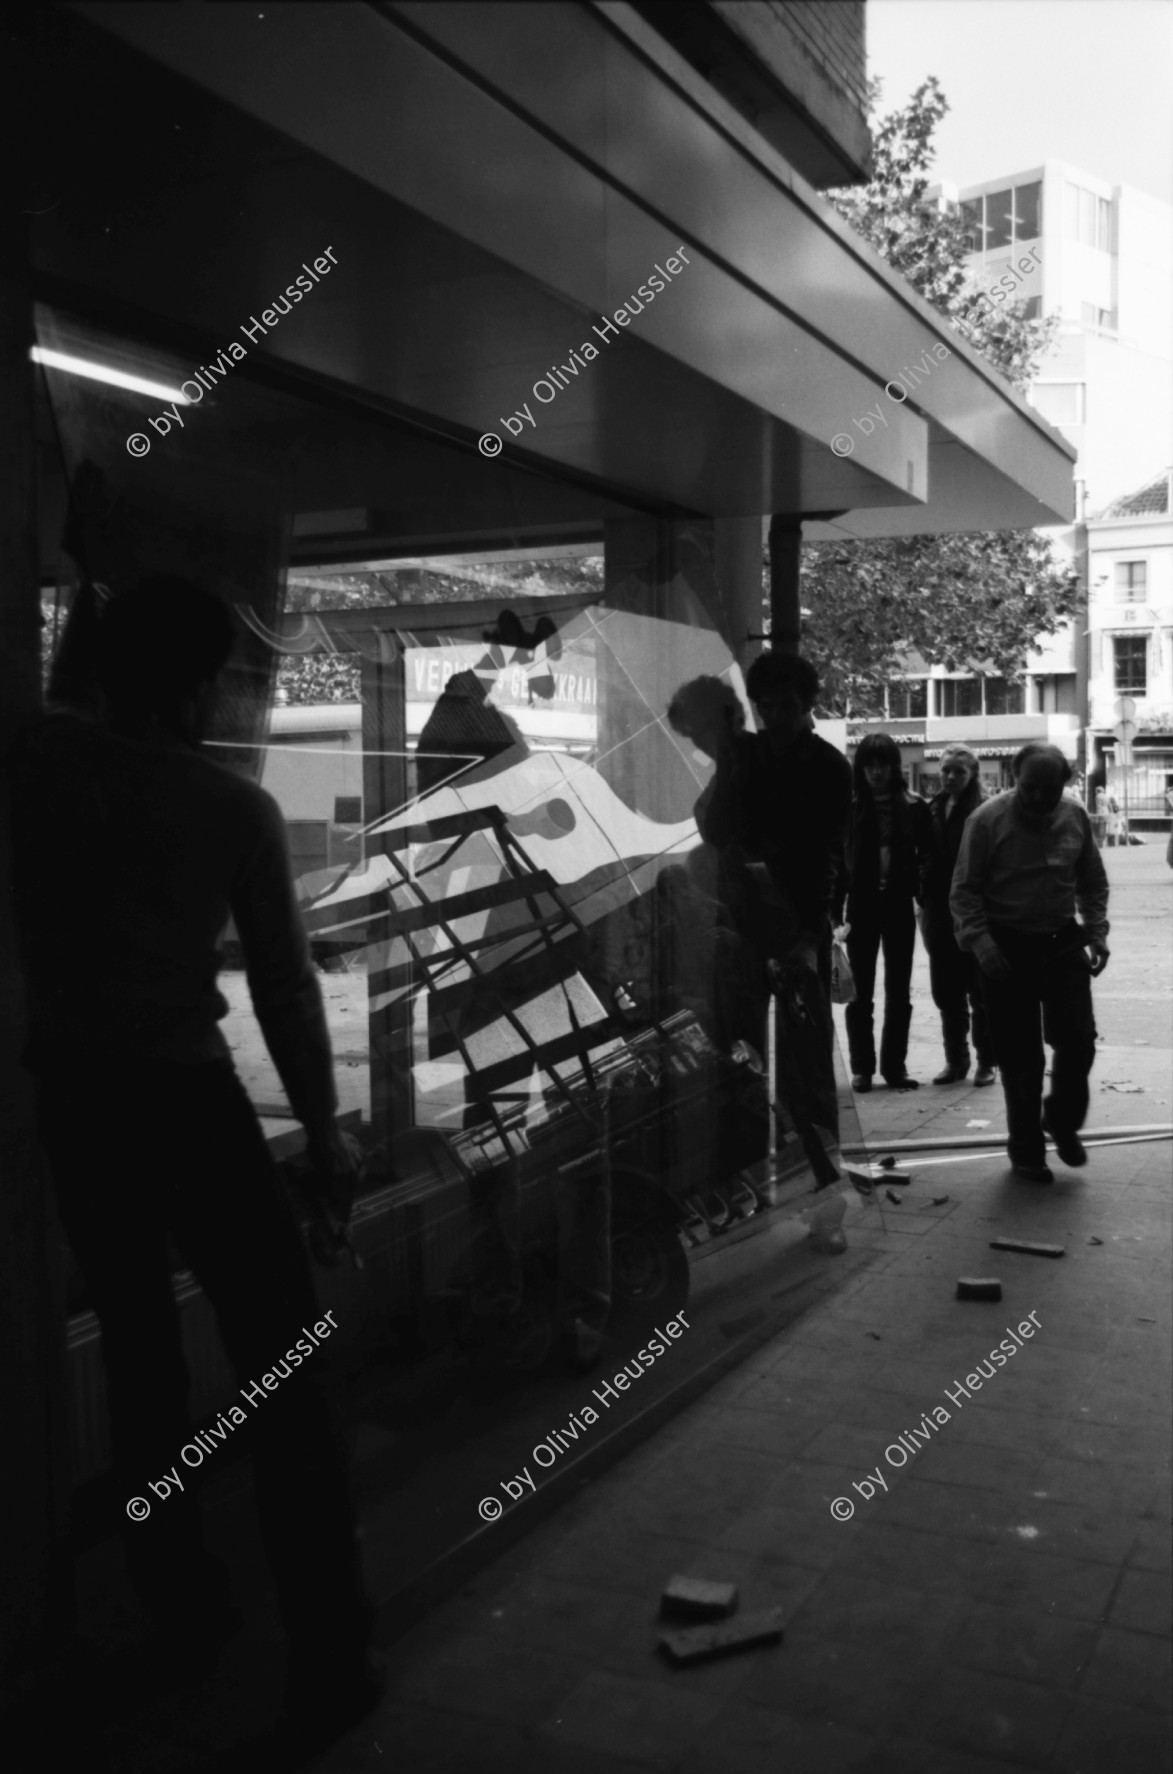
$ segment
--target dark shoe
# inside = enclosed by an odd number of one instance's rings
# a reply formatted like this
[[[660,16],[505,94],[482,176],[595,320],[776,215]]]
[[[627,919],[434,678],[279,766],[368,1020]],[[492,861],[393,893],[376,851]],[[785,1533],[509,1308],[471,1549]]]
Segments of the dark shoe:
[[[932,1081],[934,1085],[947,1085],[963,1081],[968,1074],[969,1064],[961,1065],[947,1064],[939,1074],[934,1077]]]
[[[919,1081],[912,1079],[906,1072],[892,1077],[885,1076],[885,1082],[890,1089],[901,1091],[913,1090],[919,1087]]]
[[[1044,1164],[1037,1165],[1012,1163],[1011,1167],[1013,1175],[1018,1179],[1038,1184],[1050,1184],[1054,1181],[1052,1171]]]
[[[861,1094],[871,1091],[872,1087],[872,1076],[868,1074],[857,1074],[852,1076],[851,1085],[854,1093]]]
[[[979,1064],[974,1077],[974,1087],[986,1087],[994,1084],[996,1080],[996,1072],[994,1066]]]
[[[1082,1142],[1074,1132],[1060,1133],[1052,1125],[1044,1115],[1042,1127],[1053,1143],[1058,1156],[1065,1165],[1072,1168],[1079,1168],[1087,1164],[1087,1152]]]

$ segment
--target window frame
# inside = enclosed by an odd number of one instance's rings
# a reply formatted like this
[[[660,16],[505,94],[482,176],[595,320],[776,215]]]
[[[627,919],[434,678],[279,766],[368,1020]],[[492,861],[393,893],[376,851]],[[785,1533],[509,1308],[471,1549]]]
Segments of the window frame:
[[[1110,637],[1112,644],[1112,677],[1114,690],[1118,695],[1147,696],[1149,671],[1149,636],[1144,633],[1113,633]],[[1142,682],[1122,681],[1121,674],[1122,653],[1126,650],[1130,651],[1134,662],[1139,662]]]
[[[1114,562],[1113,595],[1116,603],[1130,606],[1147,602],[1148,583],[1147,578],[1147,557]],[[1130,575],[1128,569],[1140,568],[1139,578]]]

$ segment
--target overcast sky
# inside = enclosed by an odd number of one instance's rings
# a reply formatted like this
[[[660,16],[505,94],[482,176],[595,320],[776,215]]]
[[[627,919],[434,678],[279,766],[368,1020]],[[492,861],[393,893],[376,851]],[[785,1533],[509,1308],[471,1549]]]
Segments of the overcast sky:
[[[883,80],[882,112],[901,107],[929,74],[937,75],[951,110],[936,135],[936,177],[960,186],[1019,172],[1052,157],[1109,181],[1129,184],[1173,202],[1173,4],[1168,0],[869,0],[866,11],[869,76]]]

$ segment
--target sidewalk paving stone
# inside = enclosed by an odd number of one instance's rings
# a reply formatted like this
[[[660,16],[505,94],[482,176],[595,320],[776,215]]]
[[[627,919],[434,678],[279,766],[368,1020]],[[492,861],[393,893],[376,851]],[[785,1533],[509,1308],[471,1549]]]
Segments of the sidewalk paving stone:
[[[408,1774],[498,1774],[771,1773],[948,1774],[1161,1774],[1169,1763],[1170,1145],[1099,1148],[1084,1172],[1057,1168],[1053,1187],[1033,1191],[1009,1178],[1003,1153],[986,1151],[953,1164],[914,1163],[901,1207],[857,1200],[850,1238],[870,1240],[869,1262],[513,1548],[392,1650],[392,1697],[372,1722],[318,1768],[328,1774],[376,1766],[375,1737]],[[1167,906],[1169,882],[1151,861],[1113,852],[1106,860],[1116,887],[1110,992],[1096,991],[1104,1043],[1093,1079],[1093,1118],[1101,1127],[1169,1119],[1172,1034],[1159,988],[1173,968],[1151,906]],[[658,1593],[673,1571],[738,1582],[744,1608],[784,1604],[785,1642],[688,1672],[672,1670],[656,1654]],[[1004,1129],[1001,1091],[926,1087],[908,1095],[876,1090],[858,1105],[873,1157],[902,1137],[961,1135],[975,1118]],[[1034,1338],[959,1406],[944,1397],[1033,1309],[1041,1322]],[[911,1071],[926,1080],[939,1063],[939,1036],[918,951]],[[951,1416],[900,1470],[889,1466],[884,1449],[940,1404]],[[954,1301],[956,1277],[1001,1274],[1005,1298],[994,1307]],[[1065,1244],[1056,1263],[988,1250],[1003,1235]],[[853,1486],[879,1465],[889,1487],[866,1500]],[[1101,1083],[1133,1078],[1143,1095],[1100,1090]],[[831,1502],[844,1496],[855,1505],[850,1521],[832,1518]]]
[[[1072,1696],[1055,1688],[1019,1681],[982,1670],[944,1669],[913,1710],[906,1727],[909,1733],[949,1747],[1036,1764],[1044,1760],[1054,1747],[1073,1704]]]
[[[1082,1691],[1121,1704],[1167,1711],[1173,1709],[1173,1648],[1166,1640],[1146,1634],[1109,1627],[1102,1632],[1081,1684]]]
[[[1112,1625],[1168,1637],[1173,1629],[1173,1600],[1168,1582],[1156,1572],[1128,1570],[1124,1573],[1119,1590],[1113,1602],[1110,1618]],[[1166,1566],[1168,1562],[1169,1537],[1166,1524],[1164,1543]]]

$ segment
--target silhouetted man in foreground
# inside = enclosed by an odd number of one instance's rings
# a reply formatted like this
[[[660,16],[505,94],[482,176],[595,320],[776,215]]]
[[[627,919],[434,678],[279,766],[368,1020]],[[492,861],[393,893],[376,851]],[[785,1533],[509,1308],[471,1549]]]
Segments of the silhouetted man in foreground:
[[[1072,768],[1056,746],[1032,741],[1014,759],[1015,788],[979,805],[966,823],[949,898],[958,946],[977,957],[996,1059],[1001,1071],[1008,1121],[1008,1154],[1016,1177],[1045,1185],[1054,1179],[1045,1161],[1045,1135],[1049,1132],[1062,1162],[1075,1168],[1086,1163],[1086,1151],[1077,1134],[1086,1116],[1096,1036],[1090,981],[1106,967],[1108,882],[1086,809],[1062,795]],[[1051,1092],[1044,1102],[1045,1040],[1053,1049]]]
[[[205,1550],[194,1483],[186,1371],[167,1244],[171,1237],[209,1299],[243,1391],[221,1415],[252,1439],[260,1523],[290,1645],[288,1716],[301,1743],[332,1737],[378,1698],[378,1673],[366,1652],[372,1614],[363,1592],[342,1440],[327,1391],[326,1358],[304,1334],[322,1319],[307,1258],[254,1110],[235,1071],[219,1021],[229,1007],[217,988],[218,943],[231,912],[241,939],[254,1008],[326,1196],[346,1220],[356,1180],[354,1156],[337,1127],[330,1038],[293,891],[283,819],[273,798],[202,754],[199,741],[215,680],[234,643],[227,606],[180,579],[152,579],[109,601],[93,626],[97,718],[52,706],[21,740],[16,761],[17,912],[30,1017],[25,1061],[35,1074],[39,1125],[65,1227],[102,1329],[122,1527],[130,1572],[163,1643],[180,1666],[226,1642],[238,1622],[226,1569]],[[130,1498],[153,1500],[148,1519],[123,1514]]]
[[[814,733],[811,717],[819,686],[814,666],[800,657],[767,651],[751,663],[745,687],[762,723],[762,732],[748,733],[736,707],[714,703],[707,715],[674,702],[674,723],[717,763],[714,779],[695,811],[703,839],[723,852],[734,846],[763,870],[772,893],[762,896],[756,935],[757,946],[772,965],[775,983],[797,992],[815,1035],[813,1054],[802,1054],[813,1119],[838,1138],[838,1104],[834,1065],[834,1030],[830,1007],[831,910],[840,869],[852,787],[851,770],[845,758]],[[797,1078],[786,1066],[794,1045],[779,1042],[776,1088],[783,1099],[793,1094]]]

